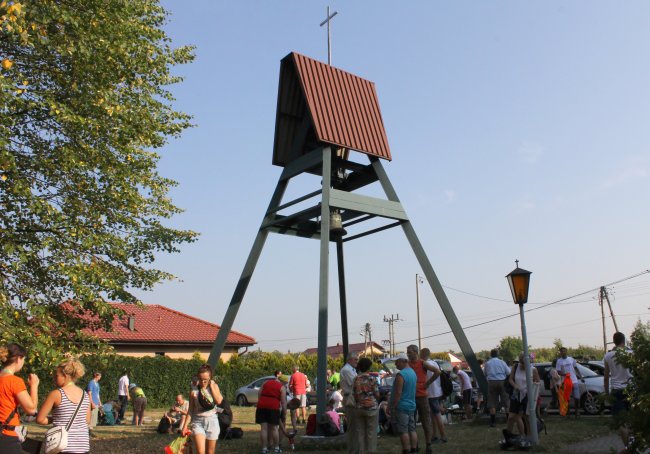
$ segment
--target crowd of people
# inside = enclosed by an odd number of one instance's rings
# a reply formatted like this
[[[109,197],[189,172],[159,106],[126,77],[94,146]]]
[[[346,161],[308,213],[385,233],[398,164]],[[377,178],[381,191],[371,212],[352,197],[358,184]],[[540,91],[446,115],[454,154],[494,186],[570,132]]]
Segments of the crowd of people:
[[[347,452],[352,453],[376,453],[378,433],[391,433],[399,437],[402,453],[416,453],[423,445],[426,453],[432,453],[434,444],[447,442],[443,414],[446,410],[445,375],[436,361],[430,360],[430,350],[410,344],[405,351],[394,358],[396,370],[390,391],[380,392],[380,375],[371,372],[372,360],[351,353],[340,371],[327,370],[327,408],[319,422],[314,415],[309,415],[307,394],[311,387],[309,379],[295,365],[289,377],[278,370],[259,389],[255,420],[260,427],[261,454],[282,452],[282,440],[287,439],[291,447],[300,424],[306,424],[306,432],[335,436],[346,433]],[[90,453],[90,433],[99,422],[123,424],[128,403],[133,405],[132,425],[143,425],[147,400],[143,389],[130,381],[126,370],[118,380],[118,399],[102,403],[100,381],[103,375],[96,370],[84,389],[77,385],[85,373],[84,365],[74,358],[65,359],[54,371],[54,388],[38,408],[39,378],[34,374],[27,374],[27,383],[16,375],[24,368],[27,352],[21,345],[13,343],[0,347],[0,422],[2,429],[0,453],[20,454],[25,432],[20,423],[20,414],[33,417],[39,425],[69,426],[67,448],[63,452]],[[177,394],[173,406],[163,415],[158,431],[192,436],[194,451],[199,454],[214,454],[218,438],[223,438],[232,420],[232,411],[214,379],[211,367],[206,364],[201,366],[191,383],[188,400],[183,394]],[[497,412],[502,409],[507,415],[506,430],[525,436],[537,428],[528,427],[526,413],[529,398],[523,352],[511,367],[500,358],[495,348],[482,366],[488,383],[487,407],[491,427],[495,427]],[[575,417],[579,416],[581,374],[576,362],[563,347],[550,372],[550,381],[555,399],[566,406],[573,400]],[[615,416],[629,407],[624,391],[631,377],[629,371],[617,362],[616,351],[625,348],[625,335],[614,333],[615,348],[604,356],[604,390],[613,399],[612,412]],[[460,400],[466,421],[472,419],[473,388],[470,376],[457,366],[452,370],[460,386]],[[540,383],[540,377],[531,360],[529,367],[534,383]],[[621,438],[627,446],[629,433],[621,426]],[[561,390],[565,384],[573,387],[572,398]],[[416,420],[422,424],[423,440],[418,438]],[[291,427],[286,426],[289,414]]]

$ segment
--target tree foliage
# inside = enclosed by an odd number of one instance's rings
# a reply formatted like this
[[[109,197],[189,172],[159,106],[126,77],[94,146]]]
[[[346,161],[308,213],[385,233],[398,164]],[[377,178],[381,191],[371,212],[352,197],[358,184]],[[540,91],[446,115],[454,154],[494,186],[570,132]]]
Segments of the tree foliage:
[[[631,353],[620,349],[616,355],[616,360],[629,369],[632,375],[632,379],[626,390],[630,406],[630,411],[624,414],[624,418],[631,428],[634,436],[634,442],[629,452],[642,452],[650,446],[650,323],[643,324],[638,322],[630,338]]]
[[[0,294],[2,338],[25,343],[40,355],[53,359],[52,342],[63,352],[86,348],[79,344],[83,321],[60,310],[58,304],[66,300],[77,300],[79,309],[98,314],[106,327],[115,313],[106,300],[136,302],[132,289],[151,289],[154,284],[174,276],[152,266],[156,252],[177,252],[180,244],[195,240],[196,233],[168,227],[162,222],[180,211],[167,196],[175,182],[158,174],[159,149],[190,125],[190,116],[174,110],[168,86],[182,80],[171,72],[172,67],[193,60],[192,47],[174,48],[162,29],[168,13],[154,0],[25,0],[20,2],[0,2]],[[43,341],[34,342],[33,332],[39,332]]]

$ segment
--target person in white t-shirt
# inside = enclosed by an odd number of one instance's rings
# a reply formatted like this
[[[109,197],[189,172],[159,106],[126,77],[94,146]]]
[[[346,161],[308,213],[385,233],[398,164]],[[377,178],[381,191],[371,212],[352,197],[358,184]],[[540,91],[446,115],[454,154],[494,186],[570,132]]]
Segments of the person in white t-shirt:
[[[120,408],[116,422],[116,424],[123,424],[125,413],[130,399],[129,390],[129,385],[130,383],[127,370],[123,370],[122,374],[118,382],[118,401],[120,405]]]
[[[567,355],[567,349],[563,346],[560,350],[560,358],[557,359],[556,368],[559,375],[563,378],[568,375],[570,376],[573,386],[573,398],[575,410],[576,419],[579,415],[580,399],[581,397],[580,382],[584,383],[584,381],[577,366],[577,363],[575,359]]]
[[[440,375],[441,373],[439,365],[434,361],[430,360],[430,351],[427,347],[420,350],[420,359],[434,367],[435,371],[427,370],[427,382],[433,377],[435,378],[427,388],[427,395],[432,417],[432,438],[429,442],[433,444],[440,443],[447,443],[447,439],[441,413],[441,409],[443,394],[440,382]],[[436,431],[441,435],[438,438]]]
[[[603,360],[604,364],[604,383],[605,393],[611,395],[612,401],[612,415],[616,416],[621,412],[629,410],[629,403],[624,392],[632,376],[629,369],[618,363],[616,356],[617,352],[622,350],[625,351],[625,335],[617,331],[613,336],[614,349],[606,353]],[[625,446],[627,446],[629,437],[629,432],[625,426],[620,426],[619,431],[622,440]]]
[[[460,381],[461,389],[466,421],[470,421],[472,418],[472,408],[471,404],[472,392],[472,388],[471,381],[468,374],[462,370],[457,366],[453,367],[453,371],[457,376]]]

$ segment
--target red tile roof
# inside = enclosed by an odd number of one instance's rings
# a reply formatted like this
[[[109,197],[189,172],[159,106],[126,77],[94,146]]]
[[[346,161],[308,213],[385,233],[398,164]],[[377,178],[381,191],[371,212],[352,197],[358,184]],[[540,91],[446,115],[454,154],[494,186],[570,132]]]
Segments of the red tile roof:
[[[343,354],[343,344],[338,344],[336,345],[327,347],[327,355],[333,357],[339,356]],[[355,343],[349,344],[349,353],[359,353],[364,351],[365,343]],[[309,348],[302,353],[307,354],[317,354],[318,350],[317,348]],[[372,342],[372,345],[374,348],[383,352],[384,348],[376,342]]]
[[[96,330],[86,329],[85,332],[99,337],[112,343],[128,344],[151,343],[180,344],[212,344],[217,336],[220,326],[165,307],[160,305],[151,305],[137,306],[126,303],[109,303],[114,306],[125,311],[127,315],[113,321],[113,329],[110,333],[102,329]],[[226,345],[233,346],[251,346],[257,343],[253,337],[231,330],[227,338]],[[135,316],[135,327],[133,331],[129,329],[129,316]]]

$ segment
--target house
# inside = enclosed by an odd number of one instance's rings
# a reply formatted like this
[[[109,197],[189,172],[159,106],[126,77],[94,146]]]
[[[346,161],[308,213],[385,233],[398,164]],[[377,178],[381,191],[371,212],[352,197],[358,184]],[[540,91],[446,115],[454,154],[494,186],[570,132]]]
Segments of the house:
[[[84,330],[87,334],[96,336],[107,341],[114,349],[117,354],[136,357],[151,356],[167,356],[173,358],[180,358],[189,359],[197,352],[206,359],[209,355],[220,326],[160,305],[146,305],[138,306],[126,303],[109,303],[114,306],[125,311],[126,315],[113,321],[112,331],[88,328]],[[224,362],[241,349],[247,349],[256,344],[256,339],[231,329],[227,339],[221,358]]]
[[[384,357],[386,353],[385,349],[379,344],[373,341],[374,342],[363,343],[365,342],[357,343],[353,343],[349,344],[349,352],[358,354],[360,356],[369,356],[373,355],[377,357]],[[337,343],[336,345],[327,347],[327,355],[333,358],[343,355],[343,344]],[[309,348],[303,352],[306,355],[315,354],[319,353],[317,348]]]
[[[462,359],[457,356],[451,352],[448,353],[450,363],[454,366],[458,366],[462,368],[467,367],[467,363]]]

